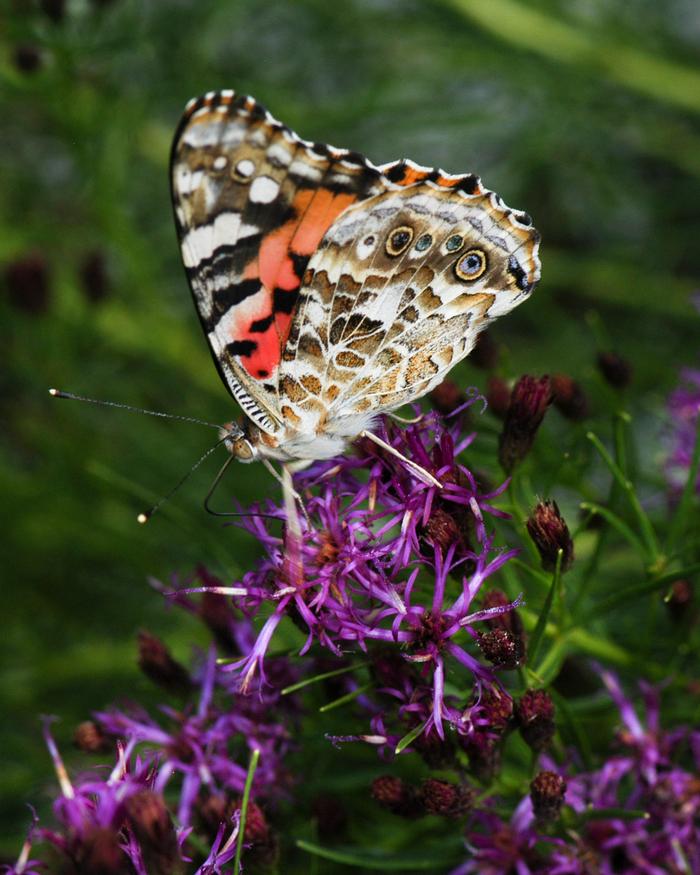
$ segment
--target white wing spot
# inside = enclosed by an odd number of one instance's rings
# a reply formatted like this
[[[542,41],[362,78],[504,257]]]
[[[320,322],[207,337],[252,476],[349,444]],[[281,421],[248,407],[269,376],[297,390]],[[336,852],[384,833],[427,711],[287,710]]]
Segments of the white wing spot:
[[[266,176],[260,176],[253,181],[250,190],[250,200],[259,203],[269,203],[273,201],[279,192],[279,183],[270,177]]]
[[[223,170],[226,166],[228,162],[226,156],[220,155],[214,160],[213,164],[213,168],[218,171]]]
[[[364,237],[357,245],[356,250],[358,258],[363,260],[369,257],[375,250],[377,239],[376,235],[371,234]]]
[[[246,178],[251,177],[255,170],[255,165],[253,161],[249,159],[243,159],[236,164],[235,171],[239,176]]]

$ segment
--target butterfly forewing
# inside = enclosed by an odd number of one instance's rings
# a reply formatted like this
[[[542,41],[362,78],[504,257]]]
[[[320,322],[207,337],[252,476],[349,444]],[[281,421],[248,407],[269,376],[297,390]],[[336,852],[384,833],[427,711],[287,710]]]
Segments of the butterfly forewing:
[[[278,403],[278,369],[297,304],[299,286],[309,259],[333,221],[348,206],[383,189],[386,183],[382,174],[361,156],[328,146],[304,142],[251,98],[221,91],[192,102],[186,111],[173,144],[171,177],[174,206],[184,263],[203,327],[223,379],[250,418],[272,435],[282,427]]]

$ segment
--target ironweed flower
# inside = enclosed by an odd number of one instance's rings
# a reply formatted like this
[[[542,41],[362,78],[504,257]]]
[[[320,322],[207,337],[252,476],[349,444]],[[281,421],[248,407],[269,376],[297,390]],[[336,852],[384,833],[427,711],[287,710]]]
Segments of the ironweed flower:
[[[265,655],[274,632],[284,616],[291,616],[308,634],[301,651],[304,655],[315,641],[339,657],[350,646],[366,652],[373,642],[398,650],[418,671],[418,681],[393,692],[405,703],[405,711],[425,722],[424,731],[444,738],[443,720],[466,732],[463,711],[447,702],[444,693],[446,671],[465,669],[477,687],[488,689],[496,683],[494,672],[462,646],[464,641],[479,642],[479,625],[511,611],[517,601],[476,610],[473,606],[484,584],[516,551],[496,551],[486,528],[486,515],[505,516],[490,503],[505,487],[483,492],[472,473],[458,461],[458,454],[472,442],[474,434],[461,438],[458,423],[447,425],[435,414],[428,414],[405,430],[385,425],[380,437],[444,484],[442,489],[424,483],[400,460],[364,442],[359,448],[359,455],[313,465],[297,479],[297,488],[305,497],[306,513],[311,525],[303,519],[297,569],[290,569],[288,540],[270,532],[267,519],[251,516],[241,524],[257,538],[266,554],[256,570],[247,573],[235,588],[245,594],[233,596],[233,603],[252,617],[266,604],[273,608],[248,654],[227,668],[236,675],[241,692],[249,691],[254,678],[265,681]],[[283,508],[268,502],[265,513],[283,519]],[[369,480],[358,474],[369,467]]]
[[[551,380],[547,375],[538,379],[529,375],[525,375],[518,380],[513,389],[499,441],[499,460],[506,473],[510,473],[528,454],[534,442],[536,433],[552,400]]]

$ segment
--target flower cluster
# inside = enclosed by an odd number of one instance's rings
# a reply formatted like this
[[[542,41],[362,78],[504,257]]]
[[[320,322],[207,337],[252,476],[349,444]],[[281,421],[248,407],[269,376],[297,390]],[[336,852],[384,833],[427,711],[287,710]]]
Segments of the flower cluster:
[[[602,679],[620,714],[622,724],[617,737],[619,748],[597,770],[576,772],[574,759],[564,770],[545,755],[540,762],[545,767],[532,782],[529,795],[522,800],[508,821],[489,808],[474,811],[467,830],[468,861],[451,874],[464,875],[474,872],[491,875],[517,871],[521,875],[583,875],[594,872],[604,875],[674,872],[700,872],[700,782],[696,774],[700,764],[700,732],[679,727],[667,732],[660,725],[659,691],[642,682],[640,687],[646,711],[646,724],[640,720],[631,701],[624,694],[614,674],[601,670]],[[564,804],[567,841],[547,827],[559,814]]]
[[[250,516],[242,524],[263,545],[265,556],[257,568],[231,587],[233,603],[249,616],[269,613],[249,654],[229,667],[245,693],[256,677],[265,680],[265,655],[278,624],[287,616],[305,631],[304,655],[315,642],[340,657],[347,651],[374,652],[380,647],[386,666],[392,651],[401,657],[392,663],[391,678],[374,676],[380,686],[398,705],[398,714],[443,739],[445,721],[465,735],[473,730],[471,709],[445,695],[446,672],[460,671],[460,687],[477,688],[477,696],[498,686],[495,666],[515,668],[512,644],[506,665],[499,658],[504,646],[490,640],[488,622],[511,611],[518,601],[483,607],[479,604],[483,584],[517,552],[497,549],[485,523],[487,516],[506,516],[491,503],[505,488],[486,489],[457,458],[475,436],[460,437],[460,427],[432,412],[403,430],[384,423],[379,433],[385,448],[365,439],[356,445],[355,453],[331,462],[316,463],[295,480],[306,510],[298,522],[302,536],[295,539],[288,526],[285,534],[272,533],[268,517],[285,519],[285,508],[271,502],[259,509],[267,516]],[[380,713],[373,718],[373,737],[385,743],[390,735]],[[479,647],[493,665],[486,665],[478,656]]]

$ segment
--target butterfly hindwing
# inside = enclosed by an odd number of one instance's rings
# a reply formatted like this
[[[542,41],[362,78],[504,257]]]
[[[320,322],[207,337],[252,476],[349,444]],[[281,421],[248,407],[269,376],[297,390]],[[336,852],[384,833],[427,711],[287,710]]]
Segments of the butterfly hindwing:
[[[454,177],[403,161],[382,168],[393,188],[348,208],[327,231],[306,272],[298,310],[280,372],[281,411],[290,424],[309,415],[330,432],[351,435],[362,419],[384,410],[390,410],[423,395],[443,379],[449,369],[469,353],[479,333],[491,319],[504,314],[528,297],[539,277],[538,236],[526,214],[514,214],[474,176]]]
[[[214,357],[225,383],[248,416],[265,431],[275,434],[283,424],[278,401],[279,365],[297,306],[298,292],[308,262],[332,222],[350,205],[385,189],[386,180],[379,170],[357,154],[320,144],[306,142],[273,118],[255,99],[229,91],[209,94],[188,104],[173,144],[171,170],[173,200],[184,263],[200,318]]]

